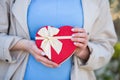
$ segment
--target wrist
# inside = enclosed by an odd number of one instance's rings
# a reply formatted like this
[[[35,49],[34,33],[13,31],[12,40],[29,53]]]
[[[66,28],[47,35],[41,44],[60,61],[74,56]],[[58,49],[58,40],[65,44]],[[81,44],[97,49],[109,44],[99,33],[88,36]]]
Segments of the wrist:
[[[24,39],[22,39],[18,41],[11,49],[12,50],[22,50],[26,51],[27,49],[28,43],[29,45],[28,40]]]
[[[82,51],[80,52],[78,56],[83,63],[86,63],[88,61],[90,54],[89,48],[87,47]]]

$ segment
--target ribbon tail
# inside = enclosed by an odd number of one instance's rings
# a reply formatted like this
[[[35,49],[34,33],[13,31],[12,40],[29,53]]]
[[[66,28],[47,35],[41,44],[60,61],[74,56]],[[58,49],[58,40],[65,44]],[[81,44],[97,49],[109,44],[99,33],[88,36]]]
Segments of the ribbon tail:
[[[61,42],[58,40],[53,38],[50,42],[50,43],[53,48],[57,53],[57,54],[61,54],[60,53],[62,49],[62,42]]]
[[[45,39],[45,40],[42,41],[41,46],[41,47],[44,51],[46,56],[50,59],[51,59],[51,49],[49,41]]]

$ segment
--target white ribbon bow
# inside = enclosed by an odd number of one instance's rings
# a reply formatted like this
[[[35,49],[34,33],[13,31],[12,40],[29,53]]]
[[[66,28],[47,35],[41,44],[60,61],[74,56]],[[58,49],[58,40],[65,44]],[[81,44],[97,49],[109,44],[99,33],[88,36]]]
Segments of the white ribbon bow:
[[[62,42],[60,42],[57,38],[53,37],[54,35],[58,34],[59,30],[60,29],[48,26],[48,29],[45,28],[47,27],[41,28],[38,32],[38,34],[42,37],[36,37],[36,39],[43,39],[42,43],[41,44],[41,48],[44,50],[45,54],[46,55],[47,55],[50,60],[51,58],[51,45],[52,47],[57,53],[58,54],[59,54],[62,48]]]

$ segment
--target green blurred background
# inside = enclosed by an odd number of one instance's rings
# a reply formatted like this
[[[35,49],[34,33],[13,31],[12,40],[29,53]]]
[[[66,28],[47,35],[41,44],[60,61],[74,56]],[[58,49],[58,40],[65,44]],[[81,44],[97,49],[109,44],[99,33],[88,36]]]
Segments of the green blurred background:
[[[115,48],[114,46],[115,52],[110,62],[111,63],[108,63],[105,67],[100,69],[96,71],[97,80],[120,80],[120,0],[109,0],[110,2],[111,12],[113,19],[115,27],[116,32],[118,37],[118,41],[115,46]]]

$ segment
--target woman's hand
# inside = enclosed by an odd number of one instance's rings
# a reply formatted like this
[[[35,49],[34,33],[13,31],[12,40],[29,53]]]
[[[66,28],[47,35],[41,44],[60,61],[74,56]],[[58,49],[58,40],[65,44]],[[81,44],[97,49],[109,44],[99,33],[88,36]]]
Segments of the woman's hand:
[[[78,47],[77,48],[75,51],[75,55],[79,57],[80,57],[80,59],[87,61],[89,57],[90,53],[88,47],[87,48],[88,40],[88,34],[86,32],[83,28],[72,28],[72,31],[75,32],[72,36],[72,39],[71,39],[74,43],[74,45]]]
[[[38,49],[34,41],[26,40],[21,40],[10,50],[24,50],[32,54],[37,61],[42,63],[43,64],[48,67],[55,68],[53,67],[58,67],[58,64],[55,63],[51,61],[47,58],[43,56],[44,52],[42,50]]]

